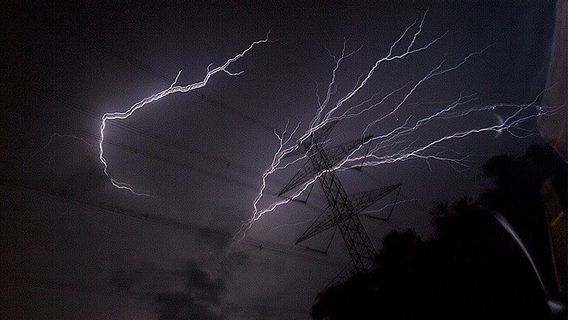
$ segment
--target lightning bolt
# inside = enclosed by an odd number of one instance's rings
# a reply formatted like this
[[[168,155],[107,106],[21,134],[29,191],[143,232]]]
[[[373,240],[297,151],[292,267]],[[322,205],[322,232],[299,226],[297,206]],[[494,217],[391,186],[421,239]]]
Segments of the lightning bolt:
[[[126,190],[136,195],[151,196],[150,194],[138,191],[131,185],[125,182],[117,180],[109,172],[109,168],[107,160],[104,155],[105,128],[108,120],[125,120],[142,108],[169,95],[177,93],[185,93],[205,87],[211,77],[218,73],[225,73],[231,76],[238,76],[245,71],[233,72],[229,71],[228,67],[243,57],[256,46],[268,42],[269,33],[264,39],[253,42],[245,49],[238,54],[227,60],[224,64],[212,69],[210,64],[207,68],[206,74],[202,80],[185,86],[176,85],[182,71],[179,71],[174,81],[168,88],[143,99],[133,105],[125,111],[111,112],[103,114],[101,119],[100,134],[100,138],[98,142],[99,155],[99,159],[103,166],[103,171],[110,181],[113,186],[117,188]]]
[[[396,204],[394,203],[389,203],[378,209],[372,210],[368,210],[361,212],[361,214],[368,215],[379,213],[385,210],[394,206]],[[417,199],[408,199],[406,200],[402,200],[397,202],[396,205],[401,205],[406,203],[415,202],[419,200]]]
[[[85,139],[81,137],[69,134],[64,134],[58,133],[56,132],[51,135],[48,141],[43,147],[39,148],[36,152],[31,155],[25,163],[27,164],[29,162],[39,154],[41,153],[51,145],[55,139],[56,138],[67,138],[76,140],[90,147],[95,147]]]
[[[425,161],[430,166],[429,161],[439,161],[447,163],[457,169],[467,167],[468,155],[450,154],[447,144],[452,141],[457,142],[470,136],[485,133],[501,133],[506,132],[518,138],[527,137],[535,133],[522,125],[539,116],[549,116],[555,113],[560,107],[537,106],[536,102],[545,90],[528,104],[501,103],[486,105],[480,104],[475,94],[461,94],[454,100],[441,105],[438,109],[418,115],[412,113],[401,120],[402,111],[411,104],[407,101],[422,87],[433,79],[438,78],[455,71],[476,57],[481,55],[490,47],[471,53],[456,63],[448,63],[447,59],[442,59],[417,80],[408,82],[402,86],[389,90],[382,89],[378,92],[367,97],[363,94],[365,88],[369,87],[369,82],[379,68],[389,62],[406,60],[427,50],[441,40],[448,33],[446,32],[419,46],[415,45],[421,35],[427,12],[421,18],[417,19],[405,29],[402,33],[391,45],[387,53],[376,60],[366,72],[362,73],[348,92],[342,95],[337,92],[338,73],[343,61],[357,53],[359,49],[348,51],[345,39],[339,57],[329,53],[333,61],[330,80],[323,96],[319,95],[316,88],[317,105],[316,112],[305,131],[300,130],[300,123],[287,135],[288,123],[282,133],[274,132],[279,145],[268,168],[262,173],[259,191],[252,203],[253,214],[241,227],[234,236],[235,241],[242,240],[253,224],[265,215],[297,198],[325,173],[331,171],[342,171],[355,168],[373,167],[419,159]],[[365,127],[361,132],[362,138],[372,131],[375,135],[344,156],[339,162],[321,172],[314,172],[313,176],[300,186],[288,198],[271,201],[266,198],[265,192],[270,177],[275,173],[308,158],[309,150],[303,150],[306,141],[331,122],[342,122],[351,119],[363,119]],[[450,127],[448,121],[488,114],[492,120],[497,109],[505,118],[500,123],[462,129],[428,138],[423,129],[434,126],[442,128]],[[261,201],[268,203],[264,207],[260,205]]]
[[[318,217],[316,216],[309,219],[293,223],[280,224],[270,229],[270,233],[271,232],[278,230],[282,228],[299,226],[305,224],[314,222]],[[372,214],[380,213],[384,211],[389,208],[393,207],[396,204],[390,203],[385,205],[378,209],[373,210],[369,210],[361,212],[361,214],[371,218],[377,219],[377,217]],[[419,199],[408,199],[406,200],[397,201],[396,205],[401,205],[406,203],[415,202]],[[379,218],[381,220],[384,218]]]

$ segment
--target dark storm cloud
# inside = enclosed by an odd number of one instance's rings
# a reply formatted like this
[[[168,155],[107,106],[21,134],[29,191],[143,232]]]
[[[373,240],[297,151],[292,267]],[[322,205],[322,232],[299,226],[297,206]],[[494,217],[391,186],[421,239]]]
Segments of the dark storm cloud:
[[[219,310],[222,296],[225,290],[225,281],[219,278],[214,278],[211,274],[204,270],[194,261],[188,261],[181,272],[177,273],[185,285],[182,289],[167,292],[153,293],[151,298],[155,304],[160,319],[169,320],[195,319],[196,320],[214,320],[223,318]]]
[[[198,241],[209,246],[217,253],[224,252],[230,244],[233,236],[243,221],[246,217],[246,213],[234,207],[224,206],[215,206],[207,215],[206,225],[198,229],[197,234]]]
[[[150,261],[146,267],[115,270],[110,280],[115,289],[128,295],[136,297],[143,297],[139,303],[153,306],[159,319],[176,320],[186,319],[205,320],[216,320],[225,318],[222,311],[224,304],[224,295],[226,291],[226,283],[236,271],[241,269],[249,262],[250,256],[244,251],[230,249],[232,236],[239,226],[244,214],[236,209],[225,206],[218,206],[213,208],[205,225],[195,229],[194,236],[204,252],[210,255],[216,255],[222,258],[221,268],[213,273],[211,269],[219,269],[203,261],[191,260],[187,261],[180,270],[173,271],[165,270],[152,266]]]
[[[196,237],[201,243],[209,246],[217,252],[221,251],[228,246],[231,240],[231,234],[224,232],[220,232],[218,229],[210,227],[200,227],[197,232]]]
[[[223,280],[219,278],[213,278],[210,274],[199,267],[195,261],[191,261],[186,264],[185,274],[186,272],[185,278],[186,284],[191,294],[206,302],[219,303],[221,294],[225,291],[225,284]]]
[[[221,319],[219,308],[221,297],[225,289],[225,282],[218,278],[214,279],[210,274],[203,270],[194,262],[187,262],[184,272],[185,290],[172,293],[159,294],[155,296],[154,300],[158,306],[158,310],[160,315],[160,319],[187,319],[206,320]]]
[[[136,269],[115,270],[110,280],[112,285],[118,292],[138,299],[139,303],[150,307],[155,310],[160,319],[175,320],[189,319],[204,320],[223,319],[221,311],[223,296],[225,292],[226,284],[224,278],[215,276],[196,261],[188,261],[178,270],[164,270],[149,265]]]

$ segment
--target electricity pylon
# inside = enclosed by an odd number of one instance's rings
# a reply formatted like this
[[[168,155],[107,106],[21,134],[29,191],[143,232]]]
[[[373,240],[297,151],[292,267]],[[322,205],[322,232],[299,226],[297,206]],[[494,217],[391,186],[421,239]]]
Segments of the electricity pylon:
[[[361,272],[368,271],[373,267],[375,258],[377,254],[372,243],[359,218],[358,214],[371,205],[400,187],[400,184],[393,185],[357,194],[349,197],[342,185],[335,171],[330,169],[345,156],[356,148],[367,142],[370,136],[353,142],[346,143],[328,150],[323,149],[320,142],[324,136],[328,135],[334,124],[317,137],[313,136],[301,145],[309,158],[304,165],[278,195],[282,195],[311,179],[316,175],[321,174],[318,180],[327,200],[328,205],[321,214],[303,234],[297,239],[296,244],[313,237],[331,228],[338,228],[349,253],[355,271]]]

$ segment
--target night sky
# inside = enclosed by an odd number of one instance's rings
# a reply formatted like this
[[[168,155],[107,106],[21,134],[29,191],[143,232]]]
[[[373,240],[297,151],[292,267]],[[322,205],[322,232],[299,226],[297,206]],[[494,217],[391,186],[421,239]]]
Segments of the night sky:
[[[7,41],[2,67],[3,105],[0,136],[2,235],[2,292],[7,293],[7,318],[54,319],[158,319],[161,311],[156,307],[154,293],[173,291],[188,280],[199,298],[189,303],[197,309],[194,319],[307,319],[315,296],[349,261],[343,242],[336,237],[327,256],[293,245],[307,225],[285,226],[317,216],[326,199],[316,185],[307,204],[292,202],[261,218],[240,242],[232,243],[233,234],[253,212],[252,203],[260,186],[261,176],[279,145],[272,130],[282,131],[287,122],[308,124],[317,107],[316,90],[323,90],[330,78],[333,61],[327,52],[339,53],[346,37],[350,49],[362,48],[342,69],[338,91],[349,90],[361,72],[368,70],[410,24],[427,11],[420,46],[447,31],[447,35],[425,53],[386,66],[374,75],[366,93],[390,89],[418,77],[445,58],[454,63],[471,53],[488,48],[455,71],[429,83],[410,98],[405,115],[424,112],[464,94],[476,93],[481,104],[503,102],[520,104],[532,101],[545,86],[554,28],[555,1],[382,1],[357,3],[261,1],[199,1],[184,4],[166,1],[106,3],[97,5],[59,5],[38,1],[9,5],[3,28]],[[480,134],[446,144],[458,154],[469,154],[467,169],[435,161],[413,160],[338,174],[349,193],[401,182],[401,200],[411,200],[396,207],[391,224],[361,218],[377,250],[387,231],[412,229],[427,238],[433,230],[428,212],[437,202],[452,202],[464,196],[475,197],[490,183],[479,168],[488,158],[501,154],[520,155],[531,144],[542,142],[538,134],[519,139],[505,132]],[[106,130],[105,153],[111,175],[153,195],[145,198],[113,187],[103,172],[98,156],[99,125],[104,112],[122,111],[143,98],[169,87],[181,69],[180,85],[202,80],[210,63],[216,66],[248,47],[253,41],[264,39],[269,31],[269,42],[256,46],[229,69],[242,75],[216,74],[202,90],[174,94],[148,106],[124,121],[110,121]],[[429,127],[418,137],[426,139],[442,130],[479,127],[499,120],[498,112],[452,122],[446,127]],[[340,124],[331,134],[335,144],[357,136],[362,124],[357,119]],[[270,178],[266,193],[277,194],[299,167],[293,167]],[[308,243],[313,248],[325,248],[331,232]],[[536,129],[534,119],[524,127]]]

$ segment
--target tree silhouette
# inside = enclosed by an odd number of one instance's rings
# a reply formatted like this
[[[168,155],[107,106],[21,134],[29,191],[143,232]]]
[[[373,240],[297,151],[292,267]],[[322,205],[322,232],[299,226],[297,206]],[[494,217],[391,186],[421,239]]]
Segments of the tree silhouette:
[[[375,268],[372,272],[354,275],[344,282],[330,287],[319,294],[312,309],[312,318],[317,319],[550,319],[551,315],[546,303],[546,298],[533,270],[519,247],[497,222],[491,212],[497,210],[507,217],[525,240],[531,252],[538,252],[536,259],[539,266],[550,276],[549,250],[541,188],[545,180],[552,177],[557,190],[566,190],[566,166],[549,147],[533,146],[518,160],[504,155],[491,159],[484,166],[485,174],[495,180],[494,188],[485,191],[478,201],[463,199],[452,205],[439,205],[431,212],[435,229],[435,236],[429,240],[422,239],[411,230],[403,232],[393,231],[384,238],[382,251],[378,255]]]

